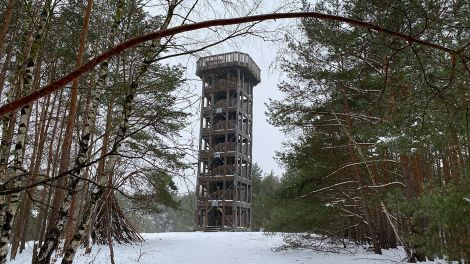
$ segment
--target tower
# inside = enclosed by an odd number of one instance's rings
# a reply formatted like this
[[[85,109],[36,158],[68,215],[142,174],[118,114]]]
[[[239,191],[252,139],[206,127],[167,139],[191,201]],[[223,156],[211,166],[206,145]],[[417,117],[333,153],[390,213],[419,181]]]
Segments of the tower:
[[[200,129],[197,183],[196,187],[197,207],[195,215],[196,225],[196,230],[219,230],[251,228],[251,216],[252,188],[251,183],[252,159],[253,87],[260,82],[260,70],[248,54],[237,52],[228,53],[200,58],[197,63],[196,75],[202,79],[202,94]]]

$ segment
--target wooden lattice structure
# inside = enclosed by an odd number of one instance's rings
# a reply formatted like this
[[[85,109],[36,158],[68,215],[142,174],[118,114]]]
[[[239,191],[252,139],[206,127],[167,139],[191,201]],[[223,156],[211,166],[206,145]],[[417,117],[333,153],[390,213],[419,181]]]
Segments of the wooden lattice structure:
[[[195,216],[196,224],[196,230],[220,230],[249,229],[251,225],[251,216],[252,188],[251,183],[252,161],[253,88],[260,82],[260,70],[248,54],[237,52],[228,53],[201,58],[197,63],[196,75],[200,77],[203,83],[202,90],[198,170],[196,190],[197,200],[197,207]]]

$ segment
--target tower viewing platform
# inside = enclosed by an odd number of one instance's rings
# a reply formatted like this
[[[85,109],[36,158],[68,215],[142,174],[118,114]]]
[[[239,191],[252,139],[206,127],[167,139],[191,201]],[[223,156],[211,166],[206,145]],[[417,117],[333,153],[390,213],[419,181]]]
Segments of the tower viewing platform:
[[[229,69],[231,68],[235,69],[238,68],[242,69],[244,74],[252,80],[254,85],[256,85],[261,82],[260,73],[260,69],[249,55],[245,53],[237,52],[232,52],[200,58],[197,62],[196,69],[196,76],[201,77],[206,73],[210,72],[214,70],[221,70],[225,68]]]

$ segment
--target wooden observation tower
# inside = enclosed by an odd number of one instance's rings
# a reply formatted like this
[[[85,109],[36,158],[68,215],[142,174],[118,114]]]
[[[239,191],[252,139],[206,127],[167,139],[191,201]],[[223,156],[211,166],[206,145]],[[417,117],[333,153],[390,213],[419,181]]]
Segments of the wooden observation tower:
[[[252,156],[253,87],[260,82],[260,70],[248,54],[237,52],[228,53],[201,58],[197,63],[196,75],[203,79],[202,92],[198,168],[197,183],[196,187],[197,205],[195,218],[196,222],[196,230],[212,231],[221,230],[247,229],[251,228],[251,216],[252,188],[251,184]]]

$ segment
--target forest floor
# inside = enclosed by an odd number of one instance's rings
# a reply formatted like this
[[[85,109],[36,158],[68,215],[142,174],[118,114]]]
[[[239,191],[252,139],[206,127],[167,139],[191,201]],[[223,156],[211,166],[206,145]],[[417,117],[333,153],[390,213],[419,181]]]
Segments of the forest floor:
[[[114,245],[115,264],[139,263],[148,264],[171,264],[175,263],[196,264],[236,264],[240,263],[255,264],[286,264],[290,263],[303,264],[325,264],[330,263],[343,264],[404,263],[405,252],[401,249],[384,250],[383,255],[376,255],[362,247],[355,246],[339,253],[325,252],[320,252],[306,249],[300,250],[289,249],[285,250],[275,250],[285,244],[281,234],[270,235],[252,232],[222,232],[214,233],[192,232],[176,232],[172,233],[142,234],[146,241],[141,244],[127,245]],[[82,248],[73,263],[85,264],[92,263],[99,264],[110,263],[109,246],[94,246],[92,254],[84,255]],[[29,244],[24,252],[10,263],[31,263],[31,248]],[[425,263],[445,263],[445,261],[438,261]],[[56,263],[60,263],[58,258]]]

